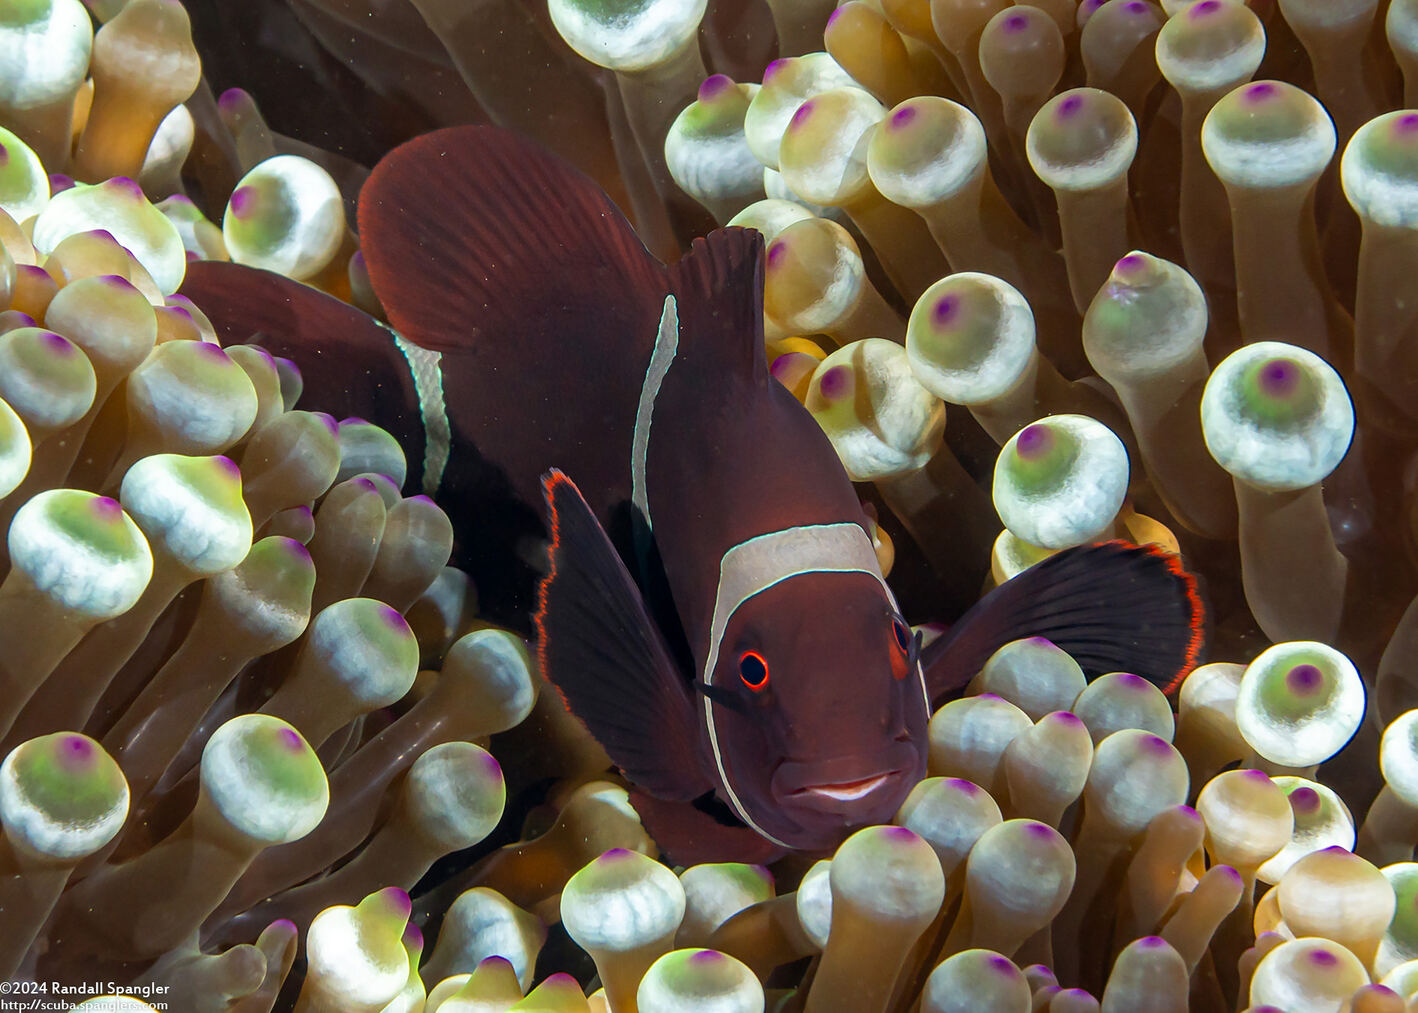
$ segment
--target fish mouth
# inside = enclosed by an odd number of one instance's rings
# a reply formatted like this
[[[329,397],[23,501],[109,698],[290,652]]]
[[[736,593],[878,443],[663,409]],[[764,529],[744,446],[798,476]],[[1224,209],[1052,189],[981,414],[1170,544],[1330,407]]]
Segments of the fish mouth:
[[[863,799],[897,775],[901,770],[888,770],[888,772],[856,780],[845,780],[834,785],[806,785],[795,791],[792,795],[816,795],[839,802],[853,802],[857,799]]]
[[[816,796],[842,802],[854,801],[865,797],[884,785],[900,772],[898,769],[889,771],[854,781],[803,786],[790,794],[797,797]]]

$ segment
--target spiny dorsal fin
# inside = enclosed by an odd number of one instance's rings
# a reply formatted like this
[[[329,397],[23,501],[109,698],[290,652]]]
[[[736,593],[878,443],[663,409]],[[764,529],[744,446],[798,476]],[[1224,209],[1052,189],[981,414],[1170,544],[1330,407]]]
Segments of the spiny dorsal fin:
[[[764,242],[757,230],[729,226],[694,240],[689,253],[668,269],[670,284],[677,301],[681,335],[689,342],[713,341],[724,351],[726,364],[735,370],[747,370],[760,383],[768,380],[763,326]]]

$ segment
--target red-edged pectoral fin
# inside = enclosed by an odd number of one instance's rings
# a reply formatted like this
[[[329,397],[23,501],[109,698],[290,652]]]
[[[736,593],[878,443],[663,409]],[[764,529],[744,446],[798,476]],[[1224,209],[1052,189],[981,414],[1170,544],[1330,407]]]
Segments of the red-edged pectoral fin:
[[[556,469],[542,479],[551,536],[549,572],[541,584],[536,617],[539,657],[543,674],[560,692],[569,710],[578,717],[630,780],[658,798],[683,801],[697,797],[713,787],[700,761],[698,720],[684,678],[673,663],[639,591],[610,540],[572,480]]]
[[[1112,541],[1067,549],[1026,570],[984,596],[949,632],[925,647],[922,656],[929,698],[937,707],[944,696],[964,686],[998,648],[1011,641],[1028,637],[1044,637],[1071,655],[1090,677],[1111,672],[1138,674],[1170,693],[1199,660],[1204,642],[1205,613],[1195,577],[1184,569],[1176,556],[1156,547]]]

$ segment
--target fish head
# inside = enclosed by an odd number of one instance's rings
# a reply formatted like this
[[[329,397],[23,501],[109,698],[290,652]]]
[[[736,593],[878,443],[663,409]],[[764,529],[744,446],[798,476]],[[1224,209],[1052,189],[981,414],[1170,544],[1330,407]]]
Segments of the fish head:
[[[868,572],[814,572],[793,575],[740,602],[724,625],[717,652],[701,686],[709,743],[726,797],[741,818],[766,837],[788,847],[805,850],[830,850],[857,827],[890,822],[910,789],[925,775],[928,710],[915,637],[879,577]]]

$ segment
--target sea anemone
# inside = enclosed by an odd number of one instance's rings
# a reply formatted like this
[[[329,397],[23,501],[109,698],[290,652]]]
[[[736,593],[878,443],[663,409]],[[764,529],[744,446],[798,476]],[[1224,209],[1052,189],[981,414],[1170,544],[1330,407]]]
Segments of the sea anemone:
[[[33,0],[0,19],[0,605],[0,977],[33,980],[75,1009],[231,1011],[880,1011],[1400,1010],[1418,998],[1418,678],[1418,361],[1413,332],[1418,102],[1418,3],[1173,0],[552,0],[548,4],[278,0],[226,6],[163,0]],[[330,354],[273,347],[271,333],[233,333],[180,290],[194,260],[226,260],[287,275],[377,330],[384,313],[351,224],[360,186],[382,153],[426,128],[485,119],[538,138],[598,181],[667,263],[716,222],[755,228],[765,237],[765,359],[820,426],[858,490],[899,603],[927,643],[990,586],[1067,547],[1115,538],[1153,544],[1198,576],[1209,607],[1207,656],[1165,692],[1137,674],[1097,673],[1041,637],[1006,643],[930,719],[928,769],[889,825],[857,828],[832,853],[683,868],[648,834],[624,779],[541,679],[534,645],[484,614],[469,575],[448,566],[459,534],[404,436],[319,401]],[[430,383],[424,352],[397,336],[418,391]],[[428,433],[449,423],[409,397]]]

